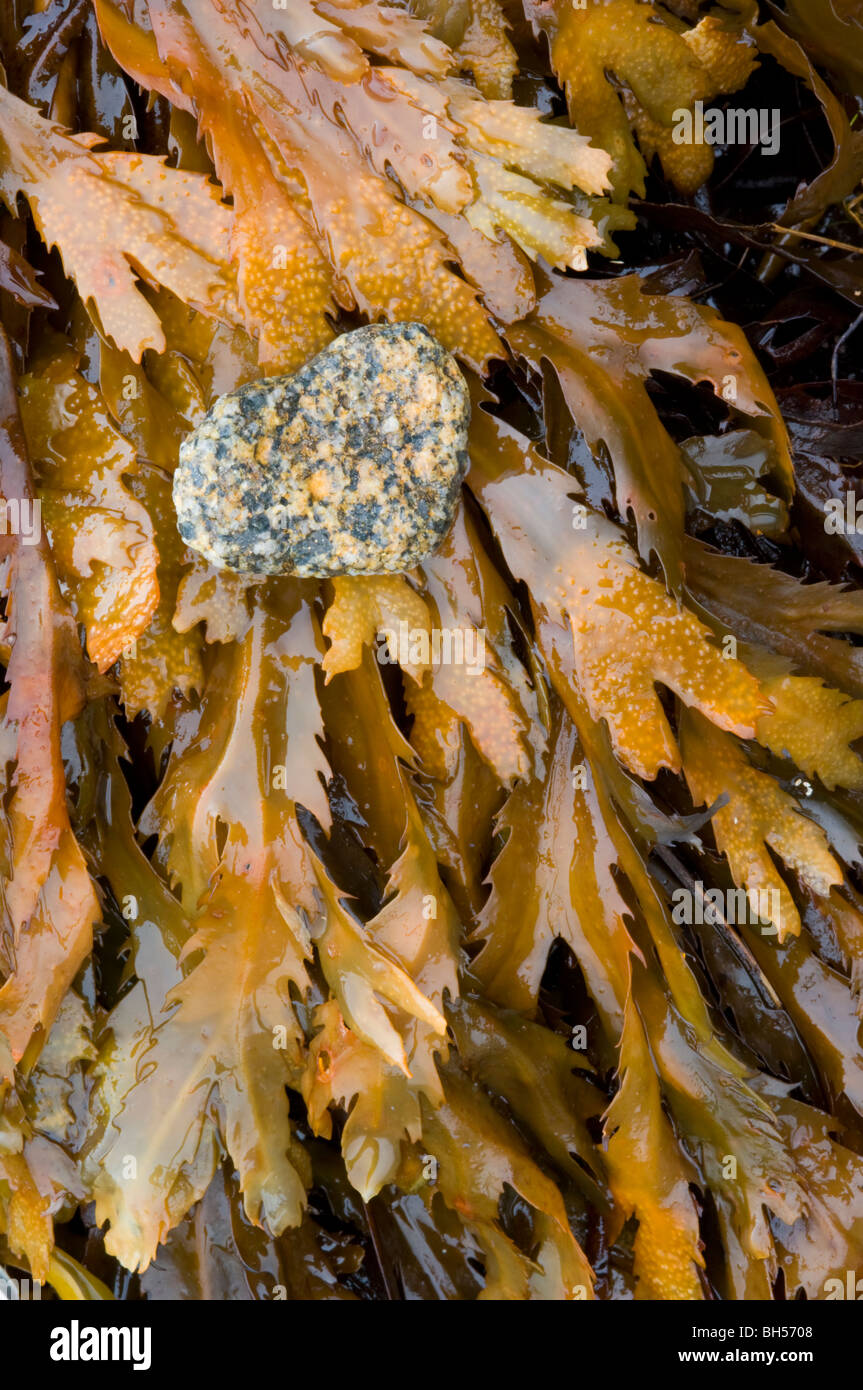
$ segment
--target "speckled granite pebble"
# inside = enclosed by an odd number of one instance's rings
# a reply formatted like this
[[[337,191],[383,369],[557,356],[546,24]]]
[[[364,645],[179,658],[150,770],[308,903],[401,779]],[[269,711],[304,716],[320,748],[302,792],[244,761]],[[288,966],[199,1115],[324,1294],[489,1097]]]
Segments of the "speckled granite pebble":
[[[367,326],[338,338],[294,376],[257,380],[221,397],[182,445],[173,488],[180,534],[186,543],[219,567],[251,573],[288,573],[303,577],[396,572],[417,566],[437,548],[450,526],[467,466],[468,389],[454,360],[421,324]]]

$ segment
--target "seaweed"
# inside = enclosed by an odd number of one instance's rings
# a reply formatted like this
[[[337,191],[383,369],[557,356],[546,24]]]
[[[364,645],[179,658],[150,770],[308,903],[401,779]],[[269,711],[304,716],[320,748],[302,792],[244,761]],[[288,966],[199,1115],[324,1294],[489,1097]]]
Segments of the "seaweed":
[[[863,1261],[863,689],[861,555],[854,490],[862,451],[853,335],[860,325],[860,7],[854,3],[460,1],[20,0],[0,18],[0,476],[3,582],[0,861],[0,1260],[65,1300],[818,1300]],[[294,372],[342,332],[377,319],[422,322],[457,358],[471,389],[470,465],[453,525],[437,553],[411,573],[315,581],[222,572],[182,543],[171,491],[181,443],[221,395],[262,375]],[[813,114],[812,140],[761,181],[739,172],[757,150],[676,141],[680,116],[733,101]]]

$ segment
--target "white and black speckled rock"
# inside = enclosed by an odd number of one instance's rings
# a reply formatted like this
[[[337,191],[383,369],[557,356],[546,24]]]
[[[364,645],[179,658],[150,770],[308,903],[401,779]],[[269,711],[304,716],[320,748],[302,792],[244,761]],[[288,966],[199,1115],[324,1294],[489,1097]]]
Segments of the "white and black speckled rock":
[[[180,534],[186,543],[219,567],[243,572],[292,574],[303,577],[396,572],[414,567],[435,551],[450,527],[467,467],[468,391],[455,361],[421,324],[367,326],[338,338],[294,376],[257,380],[221,397],[182,446],[173,489]]]

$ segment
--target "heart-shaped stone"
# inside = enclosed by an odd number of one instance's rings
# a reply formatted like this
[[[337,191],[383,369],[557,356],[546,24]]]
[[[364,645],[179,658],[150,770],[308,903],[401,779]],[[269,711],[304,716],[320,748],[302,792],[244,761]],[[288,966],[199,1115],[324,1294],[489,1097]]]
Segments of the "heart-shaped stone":
[[[436,550],[450,527],[467,467],[467,431],[470,409],[467,386],[454,359],[421,324],[371,325],[341,336],[293,376],[259,379],[221,397],[182,445],[173,488],[179,531],[185,542],[219,567],[259,574],[283,573],[305,577],[396,572],[415,567]]]

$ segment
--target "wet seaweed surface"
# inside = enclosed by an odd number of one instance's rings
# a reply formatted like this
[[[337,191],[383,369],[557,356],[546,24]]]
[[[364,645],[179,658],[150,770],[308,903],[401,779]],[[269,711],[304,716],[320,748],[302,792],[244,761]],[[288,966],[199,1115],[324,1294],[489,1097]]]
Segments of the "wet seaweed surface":
[[[719,1300],[843,1299],[863,1272],[863,584],[863,391],[859,370],[863,325],[863,6],[858,1],[404,0],[9,0],[0,17],[0,456],[3,685],[0,940],[0,1275],[60,1299]],[[470,467],[454,523],[434,556],[408,573],[302,579],[218,570],[182,543],[171,496],[180,447],[220,397],[259,378],[296,372],[341,333],[376,320],[422,323],[458,361],[471,392]]]

